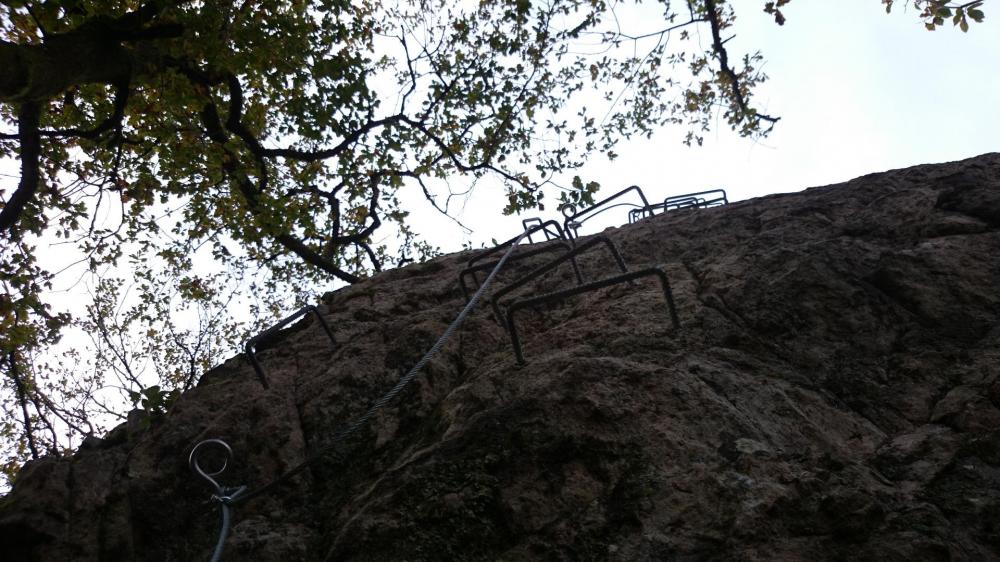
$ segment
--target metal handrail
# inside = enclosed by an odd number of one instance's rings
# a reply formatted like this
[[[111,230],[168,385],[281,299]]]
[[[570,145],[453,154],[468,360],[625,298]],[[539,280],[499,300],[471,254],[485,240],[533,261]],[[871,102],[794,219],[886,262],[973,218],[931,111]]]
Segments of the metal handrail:
[[[684,202],[693,199],[697,201],[697,207],[704,208],[713,206],[724,205],[729,203],[727,195],[724,189],[716,189],[698,192],[671,196],[664,199],[664,206],[672,205],[675,203]],[[714,198],[708,199],[700,196],[712,195],[715,194],[722,194]]]
[[[261,383],[265,388],[269,388],[266,376],[261,365],[256,356],[256,352],[255,347],[258,342],[275,334],[296,319],[310,312],[314,313],[320,324],[334,346],[336,346],[337,342],[331,329],[315,305],[310,305],[302,308],[247,341],[244,346],[244,353],[250,363],[254,369]]]

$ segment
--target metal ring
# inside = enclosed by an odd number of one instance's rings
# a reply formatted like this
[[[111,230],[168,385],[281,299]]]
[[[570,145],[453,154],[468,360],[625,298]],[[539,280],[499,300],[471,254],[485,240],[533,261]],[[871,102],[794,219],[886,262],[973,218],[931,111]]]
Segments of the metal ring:
[[[219,439],[209,439],[200,442],[194,446],[189,457],[189,465],[192,470],[210,483],[217,491],[221,496],[222,490],[220,485],[212,478],[221,474],[226,470],[229,461],[232,457],[232,449],[227,443]],[[203,452],[203,447],[214,445],[222,448],[225,456],[222,466],[218,470],[211,472],[205,472],[200,465],[198,459],[199,455]]]

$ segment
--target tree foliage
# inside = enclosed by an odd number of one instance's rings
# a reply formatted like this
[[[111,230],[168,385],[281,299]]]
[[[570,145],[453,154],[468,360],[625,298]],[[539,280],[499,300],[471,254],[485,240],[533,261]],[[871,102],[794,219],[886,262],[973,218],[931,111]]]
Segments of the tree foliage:
[[[446,216],[453,181],[470,185],[490,176],[507,192],[509,214],[541,205],[546,191],[585,201],[597,186],[576,179],[564,189],[558,181],[596,152],[613,157],[617,142],[667,124],[688,127],[686,142],[697,143],[718,114],[740,135],[765,135],[778,120],[753,108],[753,91],[763,80],[758,53],[730,57],[725,46],[736,16],[728,0],[663,1],[656,29],[633,31],[619,26],[619,3],[600,0],[520,0],[467,3],[444,0],[411,0],[384,4],[376,0],[149,0],[47,0],[6,2],[0,9],[0,117],[0,156],[19,162],[17,184],[3,191],[0,224],[0,361],[4,384],[0,432],[11,445],[4,452],[8,474],[25,458],[59,450],[73,437],[101,430],[97,417],[122,418],[121,401],[157,412],[242,336],[332,281],[352,284],[395,260],[425,257],[435,252],[409,228],[400,193],[414,189]],[[77,317],[54,311],[48,300],[62,274],[43,254],[55,243],[74,248],[91,300]],[[960,5],[918,0],[913,2],[930,29],[950,19],[962,29],[983,18],[980,1]],[[92,357],[54,353],[52,347],[70,327],[91,337]],[[762,3],[781,25],[788,0]]]

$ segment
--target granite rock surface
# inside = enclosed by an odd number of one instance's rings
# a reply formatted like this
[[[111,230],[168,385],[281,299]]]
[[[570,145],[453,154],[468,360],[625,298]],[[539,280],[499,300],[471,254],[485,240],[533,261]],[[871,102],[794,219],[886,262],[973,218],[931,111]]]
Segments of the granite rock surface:
[[[744,201],[717,208],[671,212],[602,233],[615,242],[630,269],[659,266],[670,278],[681,326],[674,330],[656,278],[617,285],[517,313],[527,365],[516,366],[506,330],[481,306],[411,385],[344,446],[270,492],[238,506],[223,560],[435,561],[439,560],[570,561],[743,560],[997,561],[1000,553],[1000,153],[967,160],[873,174],[838,185]],[[260,348],[270,388],[264,389],[242,356],[211,370],[151,427],[131,422],[87,443],[71,458],[46,458],[28,464],[0,505],[0,542],[4,560],[208,560],[220,526],[209,488],[187,469],[188,452],[200,439],[222,438],[232,446],[235,456],[220,481],[256,488],[326,448],[337,431],[362,413],[425,353],[465,304],[456,280],[474,251],[399,268],[325,296],[320,310],[336,335],[336,347],[308,316]],[[580,271],[588,282],[615,274],[614,260],[598,246],[579,258]],[[574,286],[571,268],[565,266],[515,292],[523,297]],[[498,288],[551,258],[548,253],[512,263],[497,279]]]

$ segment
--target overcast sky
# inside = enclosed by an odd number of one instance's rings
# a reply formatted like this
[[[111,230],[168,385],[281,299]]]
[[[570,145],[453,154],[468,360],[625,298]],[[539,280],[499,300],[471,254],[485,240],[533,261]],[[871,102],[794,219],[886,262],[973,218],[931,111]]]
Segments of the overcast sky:
[[[841,182],[869,173],[927,163],[954,161],[1000,149],[1000,10],[1000,6],[985,2],[986,21],[963,33],[949,24],[933,32],[927,31],[912,7],[905,11],[902,0],[888,16],[879,0],[798,0],[783,8],[789,22],[780,27],[762,9],[761,0],[734,0],[737,16],[734,39],[726,45],[732,59],[760,49],[765,58],[764,71],[771,79],[756,92],[755,104],[762,112],[782,117],[771,135],[761,142],[738,137],[722,123],[706,136],[704,146],[689,148],[680,143],[685,130],[667,128],[651,138],[621,144],[616,162],[594,158],[580,174],[586,180],[597,180],[602,186],[599,199],[632,184],[640,185],[652,201],[673,194],[725,187],[732,201]],[[476,233],[464,237],[476,244],[509,237],[520,231],[520,217],[494,218],[506,202],[501,189],[477,189],[459,218],[476,227]],[[443,251],[458,249],[454,230],[440,228],[440,217],[429,213],[413,219]],[[627,210],[607,212],[611,222],[625,222]],[[544,216],[555,218],[556,210],[548,208]],[[656,22],[655,9],[649,20]]]

